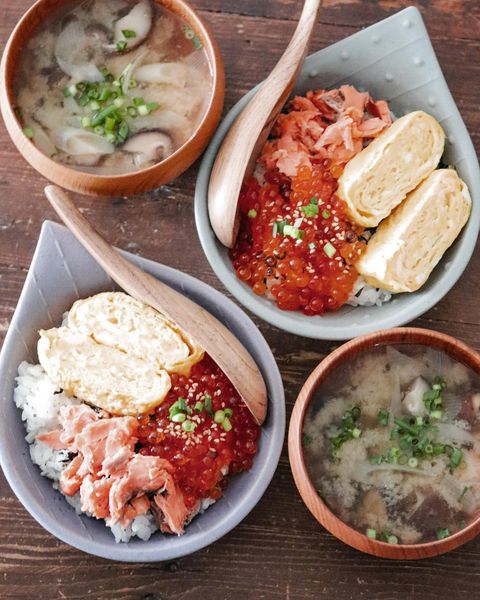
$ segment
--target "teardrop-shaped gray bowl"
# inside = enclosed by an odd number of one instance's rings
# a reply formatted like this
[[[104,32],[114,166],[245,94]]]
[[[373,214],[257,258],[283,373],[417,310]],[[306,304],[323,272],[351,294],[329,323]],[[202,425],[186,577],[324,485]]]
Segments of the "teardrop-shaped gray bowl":
[[[262,429],[257,453],[251,470],[231,478],[223,498],[192,522],[181,537],[156,533],[147,542],[134,537],[129,543],[116,544],[113,535],[102,522],[86,516],[78,516],[59,492],[53,489],[51,480],[41,476],[39,468],[31,461],[20,412],[13,403],[13,389],[18,366],[24,360],[37,363],[36,346],[39,329],[60,325],[63,314],[76,299],[116,288],[112,281],[66,228],[48,221],[44,225],[23,290],[0,355],[0,464],[11,487],[24,506],[43,527],[61,540],[83,551],[109,559],[133,562],[163,561],[186,555],[210,544],[234,528],[258,503],[275,472],[282,448],[285,428],[285,407],[283,385],[274,357],[257,327],[241,309],[216,290],[192,277],[157,263],[126,253],[126,257],[149,273],[191,298],[227,325],[252,354],[265,378],[269,398],[267,419]]]
[[[362,90],[368,90],[375,99],[387,99],[393,112],[397,117],[415,110],[424,110],[437,118],[445,130],[448,138],[443,159],[446,164],[453,165],[468,185],[473,201],[472,214],[460,237],[444,256],[425,285],[418,292],[398,295],[380,307],[358,307],[344,306],[339,311],[319,316],[306,316],[299,312],[282,311],[266,298],[255,295],[249,286],[237,278],[226,249],[218,242],[210,226],[207,208],[207,192],[211,170],[218,150],[226,133],[238,115],[257,89],[253,89],[232,108],[217,131],[204,156],[198,176],[195,197],[195,217],[198,234],[207,259],[218,277],[235,298],[251,311],[266,321],[288,332],[316,339],[343,340],[382,329],[403,325],[429,310],[447,293],[460,277],[469,261],[475,246],[480,226],[480,169],[473,144],[441,71],[419,11],[415,7],[410,7],[339,42],[309,56],[306,60],[294,92],[300,95],[311,89],[336,87],[347,82]]]

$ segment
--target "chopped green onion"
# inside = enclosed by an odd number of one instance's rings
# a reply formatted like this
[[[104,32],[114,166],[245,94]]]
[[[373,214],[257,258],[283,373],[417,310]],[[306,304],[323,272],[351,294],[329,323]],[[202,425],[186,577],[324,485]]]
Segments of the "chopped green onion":
[[[463,451],[458,448],[454,448],[452,453],[450,457],[450,466],[454,469],[455,469],[459,466],[462,461],[463,457]]]
[[[116,112],[116,107],[114,104],[110,104],[112,105],[109,105],[105,108],[97,112],[92,118],[92,126],[94,127],[103,123],[106,118],[107,117],[111,115],[115,112]]]
[[[204,405],[201,401],[197,401],[194,407],[194,410],[199,413],[203,411]]]
[[[217,410],[214,415],[214,420],[217,424],[221,424],[224,420],[225,418],[225,414],[223,410]]]
[[[317,204],[312,204],[311,202],[311,204],[304,206],[303,205],[300,209],[303,215],[309,218],[313,217],[319,214],[319,209]]]
[[[394,535],[388,535],[387,538],[387,542],[390,544],[398,544],[398,537]]]
[[[333,245],[329,242],[328,242],[324,245],[323,249],[326,255],[330,258],[331,258],[335,255],[337,251]]]
[[[434,418],[439,420],[443,418],[443,411],[439,410],[435,410],[430,413],[430,417]]]
[[[34,133],[32,129],[32,128],[27,126],[23,128],[23,132],[26,137],[30,139],[31,139],[34,137]]]
[[[420,426],[424,424],[423,417],[419,416],[417,416],[415,420],[415,424]]]
[[[150,102],[147,104],[146,105],[149,112],[153,112],[153,111],[158,109],[160,105],[158,102]]]
[[[377,533],[375,529],[368,528],[366,531],[366,536],[371,539],[374,539],[374,541],[377,537]]]
[[[284,225],[283,230],[283,234],[284,236],[288,236],[292,238],[297,240],[301,240],[305,236],[305,232],[297,227],[290,225]]]
[[[105,136],[108,141],[112,143],[115,143],[116,141],[116,137],[114,133],[112,132],[106,132]]]
[[[310,242],[309,244],[309,248],[311,251],[315,250],[316,246],[314,242]]]
[[[77,102],[80,106],[85,107],[89,102],[89,100],[88,95],[84,94],[83,94],[78,98]]]
[[[231,431],[232,427],[232,425],[230,419],[227,417],[225,417],[222,423],[223,429],[227,432]]]
[[[129,128],[126,122],[124,121],[123,121],[120,126],[118,132],[118,137],[121,142],[125,141],[127,137],[129,132]]]
[[[108,131],[113,131],[117,122],[115,118],[109,117],[108,116],[105,120],[105,129]]]
[[[418,459],[414,457],[410,457],[408,460],[408,466],[412,468],[416,468],[418,465]]]
[[[139,106],[138,107],[138,111],[139,115],[144,116],[148,115],[149,113],[148,107],[144,104]]]
[[[118,97],[113,100],[113,103],[116,108],[121,108],[125,103],[125,99],[121,98],[122,97]]]
[[[380,409],[377,415],[379,423],[383,426],[387,426],[389,419],[389,412],[383,409]]]
[[[361,413],[361,410],[359,406],[354,406],[351,411],[352,418],[355,420],[356,420],[360,417]]]
[[[89,107],[92,111],[97,111],[100,109],[100,105],[98,101],[94,100],[90,102]]]
[[[133,118],[135,118],[138,114],[138,113],[137,109],[133,106],[129,106],[127,109],[128,115]]]
[[[229,418],[232,417],[233,413],[233,410],[230,408],[225,408],[224,410],[225,416]]]
[[[180,412],[172,416],[171,420],[176,423],[181,423],[185,421],[186,419],[186,417],[185,413],[181,412]]]
[[[255,218],[257,215],[257,211],[254,209],[250,209],[247,214],[248,218]]]
[[[124,29],[126,30],[122,30],[122,33],[123,37],[127,39],[134,38],[136,37],[136,32],[132,30]]]
[[[353,428],[352,433],[352,437],[355,438],[359,438],[361,434],[361,430],[358,428]]]
[[[190,421],[184,421],[182,424],[182,430],[188,433],[193,432],[195,429],[197,425],[192,421],[188,420]]]
[[[105,132],[104,127],[100,126],[102,125],[97,125],[99,126],[94,127],[94,132],[98,135],[103,135]]]
[[[466,493],[468,492],[469,488],[469,486],[465,486],[462,491],[462,492],[458,498],[458,502],[460,503],[462,502],[464,498]]]
[[[90,117],[86,116],[82,118],[81,122],[83,127],[86,128],[91,127],[91,121]]]
[[[321,214],[324,219],[328,219],[331,216],[329,211],[324,209]]]
[[[205,409],[209,416],[213,416],[212,399],[210,395],[209,394],[205,394],[204,399],[205,405]]]
[[[122,52],[127,48],[127,43],[125,40],[121,40],[116,43],[116,47],[117,51]]]
[[[133,100],[134,105],[137,107],[138,107],[145,104],[145,102],[143,98],[141,97],[134,97]]]
[[[135,79],[131,78],[130,78],[128,82],[128,89],[133,89],[137,87],[137,83]]]
[[[436,530],[436,534],[437,540],[441,540],[451,535],[448,528],[442,528]]]

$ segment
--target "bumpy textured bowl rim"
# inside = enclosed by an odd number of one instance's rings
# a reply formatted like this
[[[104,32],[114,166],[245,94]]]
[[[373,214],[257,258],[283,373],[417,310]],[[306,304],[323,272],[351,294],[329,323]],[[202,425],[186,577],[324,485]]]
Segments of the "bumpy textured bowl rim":
[[[454,253],[448,260],[445,255],[441,262],[449,267],[438,275],[433,274],[429,281],[421,290],[410,295],[402,294],[388,303],[396,305],[392,315],[375,315],[375,306],[358,323],[342,324],[342,311],[356,311],[353,307],[344,307],[338,312],[322,316],[307,317],[298,312],[282,311],[266,298],[256,296],[248,285],[238,279],[226,254],[226,250],[217,240],[210,225],[207,207],[207,193],[212,166],[224,137],[238,115],[255,93],[259,85],[247,93],[230,111],[222,122],[204,155],[198,176],[195,195],[195,216],[197,231],[204,252],[214,272],[231,294],[249,310],[271,324],[290,333],[316,339],[345,340],[381,329],[399,326],[411,321],[427,311],[443,298],[458,280],[466,267],[474,250],[480,227],[480,172],[475,150],[434,55],[422,17],[416,7],[409,7],[306,58],[301,77],[307,78],[322,72],[322,57],[339,56],[342,61],[353,53],[346,43],[374,44],[381,39],[384,28],[388,27],[390,34],[395,35],[395,31],[410,31],[416,28],[432,62],[428,66],[434,70],[441,94],[451,105],[450,117],[459,121],[462,131],[455,132],[455,138],[460,139],[464,153],[468,156],[473,207],[470,219],[449,253]],[[412,105],[406,112],[416,109]]]
[[[18,367],[15,358],[24,344],[28,355],[33,352],[26,343],[23,331],[31,331],[25,311],[20,310],[23,304],[28,305],[28,285],[39,287],[34,267],[38,259],[48,261],[49,251],[66,247],[77,256],[86,252],[64,226],[48,221],[43,224],[40,237],[30,269],[0,355],[0,465],[12,490],[29,513],[48,531],[62,541],[80,550],[104,558],[128,562],[149,562],[170,560],[187,555],[208,546],[236,527],[260,501],[276,470],[282,450],[285,431],[285,402],[283,384],[275,359],[264,337],[248,316],[233,302],[210,286],[189,275],[147,259],[122,251],[123,255],[137,265],[186,294],[204,298],[204,303],[213,307],[217,317],[235,325],[236,329],[244,332],[245,341],[249,340],[259,358],[258,363],[266,379],[269,401],[267,419],[263,427],[261,443],[265,445],[256,458],[263,457],[261,463],[257,460],[253,467],[258,469],[253,484],[244,491],[240,502],[223,498],[211,509],[219,508],[218,518],[213,526],[200,528],[190,539],[188,535],[178,537],[168,536],[174,546],[167,551],[162,546],[162,536],[158,534],[145,543],[137,539],[129,543],[116,544],[112,534],[105,542],[95,539],[82,521],[90,517],[71,515],[79,520],[69,529],[58,522],[49,508],[56,503],[62,503],[62,511],[74,511],[51,485],[43,496],[38,481],[44,481],[37,466],[30,464],[36,469],[30,478],[21,464],[24,460],[30,465],[28,446],[23,438],[22,460],[18,460],[18,447],[15,451],[12,433],[7,426],[7,412],[13,411],[20,423],[20,413],[12,400],[13,388],[12,382]],[[76,290],[69,264],[66,269]],[[44,311],[47,304],[40,302],[40,310]],[[61,314],[55,314],[55,321],[61,318]],[[242,473],[233,479],[240,480]]]

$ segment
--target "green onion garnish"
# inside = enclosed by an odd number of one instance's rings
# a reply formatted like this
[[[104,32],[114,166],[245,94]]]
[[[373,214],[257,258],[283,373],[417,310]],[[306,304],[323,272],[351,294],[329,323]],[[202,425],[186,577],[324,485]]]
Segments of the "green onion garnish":
[[[324,209],[321,214],[324,219],[328,219],[331,216],[329,211]]]
[[[458,448],[454,448],[452,454],[451,452],[450,461],[450,466],[454,469],[455,469],[459,466],[462,461],[463,457],[463,451]]]
[[[133,106],[129,106],[127,109],[127,111],[130,117],[135,118],[138,114],[138,113],[137,109]]]
[[[177,423],[181,423],[185,421],[186,420],[186,416],[185,413],[181,412],[176,413],[178,414],[172,415],[174,416],[170,419],[174,422]]]
[[[82,118],[81,122],[83,127],[86,128],[91,127],[91,121],[90,117],[86,116]]]
[[[283,230],[283,235],[291,237],[292,239],[301,240],[305,236],[305,232],[297,227],[290,225],[284,225]]]
[[[380,409],[377,415],[379,423],[383,426],[387,426],[389,419],[389,412],[383,409]]]
[[[329,242],[328,242],[324,245],[323,249],[326,255],[330,258],[331,258],[335,255],[337,251],[335,247]]]
[[[310,242],[312,243],[309,243],[309,248],[311,251],[315,250],[316,246],[314,242]]]
[[[309,204],[300,208],[300,209],[303,215],[309,218],[313,217],[319,214],[319,209],[317,204],[313,204],[311,203]]]
[[[394,535],[388,535],[387,538],[387,542],[391,544],[398,544],[398,537]]]
[[[225,418],[225,414],[223,410],[217,410],[214,415],[214,420],[217,424],[221,424],[224,420]]]
[[[375,529],[368,528],[366,531],[366,536],[371,539],[373,539],[375,540],[377,536],[377,533]]]
[[[222,423],[222,426],[225,431],[228,432],[232,430],[232,425],[230,419],[227,417],[225,417]]]
[[[204,406],[202,402],[201,401],[197,401],[194,407],[194,410],[199,413],[201,413],[203,410]]]
[[[151,112],[159,108],[160,106],[161,105],[157,102],[150,102],[146,105],[149,112]]]
[[[116,43],[116,47],[117,51],[122,52],[127,48],[127,43],[125,40],[121,40]]]
[[[257,215],[257,211],[254,209],[250,209],[247,214],[248,218],[255,218]]]
[[[137,107],[138,107],[145,104],[145,102],[143,98],[141,97],[134,97],[133,100],[133,104]]]
[[[210,415],[208,416],[213,416],[212,399],[210,395],[209,394],[205,394],[204,398],[205,408],[206,412]]]
[[[193,421],[187,420],[189,421],[184,421],[182,424],[182,430],[188,433],[193,432],[195,429],[197,425]]]
[[[448,528],[442,528],[436,530],[436,534],[437,540],[441,540],[451,535]]]
[[[418,459],[414,457],[410,457],[408,460],[408,466],[412,468],[416,468],[418,465]]]
[[[466,493],[468,492],[469,488],[469,486],[465,486],[462,491],[462,492],[458,498],[458,502],[462,502],[464,498]]]
[[[126,30],[122,30],[122,34],[126,39],[135,38],[136,36],[136,32],[132,30],[124,29]]]
[[[232,417],[233,413],[233,410],[230,408],[225,408],[224,410],[225,416],[229,418]]]
[[[27,126],[23,128],[23,132],[26,137],[30,139],[31,139],[34,137],[34,133],[32,129],[32,128]]]
[[[148,115],[149,113],[148,107],[144,104],[143,104],[139,106],[138,107],[138,111],[139,115],[144,116]]]
[[[93,111],[98,111],[100,108],[101,107],[99,103],[95,100],[94,100],[89,103],[89,108]]]

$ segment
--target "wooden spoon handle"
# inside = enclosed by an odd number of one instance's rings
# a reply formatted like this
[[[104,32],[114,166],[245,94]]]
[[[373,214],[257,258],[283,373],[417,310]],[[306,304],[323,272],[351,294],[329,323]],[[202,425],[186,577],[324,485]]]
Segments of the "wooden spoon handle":
[[[212,169],[208,194],[208,208],[212,227],[221,243],[228,247],[233,247],[237,236],[239,223],[237,201],[225,202],[226,198],[238,198],[244,176],[249,174],[253,171],[256,159],[261,150],[280,111],[291,93],[299,71],[302,66],[321,5],[323,0],[306,0],[296,29],[288,46],[272,71],[254,97],[243,110],[225,136]],[[235,151],[235,147],[241,147],[241,153]],[[259,124],[264,128],[259,130]]]
[[[135,298],[151,306],[174,322],[194,339],[215,361],[225,373],[242,397],[257,422],[261,425],[266,417],[267,403],[267,395],[264,381],[254,360],[245,348],[226,326],[204,309],[186,297],[142,270],[124,258],[107,242],[100,235],[80,212],[66,193],[57,186],[50,185],[45,188],[46,196],[57,213],[72,232],[98,263],[122,289]]]

